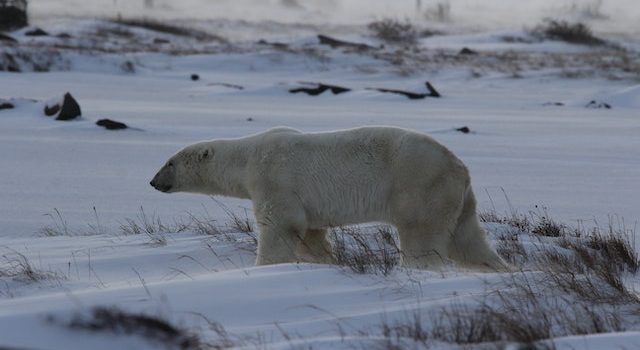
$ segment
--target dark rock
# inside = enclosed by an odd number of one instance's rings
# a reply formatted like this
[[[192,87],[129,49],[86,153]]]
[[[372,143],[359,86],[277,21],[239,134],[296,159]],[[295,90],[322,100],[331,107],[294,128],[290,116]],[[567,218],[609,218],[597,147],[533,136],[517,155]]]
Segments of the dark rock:
[[[191,80],[194,81],[198,81],[200,78],[198,74],[191,74]]]
[[[153,43],[156,44],[167,44],[171,42],[167,39],[161,38],[154,38]]]
[[[339,86],[320,83],[311,83],[317,86],[313,87],[303,87],[291,89],[288,91],[291,93],[297,93],[302,92],[307,94],[311,96],[315,96],[319,95],[328,90],[329,90],[335,95],[350,91],[351,89],[344,87]]]
[[[562,102],[547,102],[542,105],[544,106],[564,106],[564,103]]]
[[[136,69],[135,63],[129,60],[127,60],[120,65],[120,68],[123,72],[133,74],[131,73],[135,73]]]
[[[249,117],[245,120],[249,122],[251,122],[255,120],[251,117]]]
[[[240,90],[244,90],[244,87],[240,85],[235,84],[223,83],[213,82],[215,83],[210,83],[206,85],[211,86],[220,86],[233,89]]]
[[[60,104],[58,103],[50,106],[49,105],[45,105],[44,110],[44,114],[47,116],[52,116],[56,114],[60,111]]]
[[[13,109],[15,106],[11,103],[7,102],[4,102],[0,103],[0,110],[9,109]]]
[[[73,37],[70,34],[63,32],[64,33],[60,33],[56,35],[56,37],[64,39],[68,39]]]
[[[613,107],[609,104],[604,102],[598,102],[594,100],[592,100],[585,106],[586,108],[603,109],[610,109]]]
[[[366,44],[350,42],[337,39],[324,35],[318,35],[317,37],[321,45],[327,45],[333,48],[337,48],[344,47],[350,48],[358,50],[374,50],[378,48]]]
[[[27,36],[47,36],[50,34],[40,28],[37,28],[37,27],[33,29],[25,32],[24,35]]]
[[[2,33],[0,33],[0,41],[5,41],[15,43],[17,42],[17,40],[9,35]]]
[[[462,55],[477,55],[478,53],[479,52],[470,49],[466,47],[465,47],[461,49],[461,51],[457,54]]]
[[[379,88],[367,88],[370,90],[375,90],[380,92],[398,94],[403,95],[410,99],[423,99],[427,97],[431,97],[438,98],[442,95],[435,89],[431,83],[427,81],[425,84],[426,87],[429,92],[427,93],[419,93],[407,91],[393,89]]]
[[[260,45],[265,45],[270,46],[276,49],[285,50],[289,49],[289,45],[285,43],[279,42],[269,42],[263,39],[261,39],[256,43]]]
[[[470,133],[471,130],[466,126],[462,126],[464,127],[456,128],[455,130],[460,132],[466,134]]]
[[[101,119],[96,122],[97,126],[101,126],[109,130],[116,130],[125,129],[129,127],[124,123],[108,119]]]
[[[51,104],[46,104],[44,108],[44,114],[47,116],[52,116],[57,115],[55,119],[65,121],[74,119],[81,115],[80,107],[76,100],[72,96],[68,91],[61,101]]]
[[[74,119],[81,115],[81,110],[79,105],[68,91],[64,96],[61,108],[56,120],[60,120],[65,121]]]

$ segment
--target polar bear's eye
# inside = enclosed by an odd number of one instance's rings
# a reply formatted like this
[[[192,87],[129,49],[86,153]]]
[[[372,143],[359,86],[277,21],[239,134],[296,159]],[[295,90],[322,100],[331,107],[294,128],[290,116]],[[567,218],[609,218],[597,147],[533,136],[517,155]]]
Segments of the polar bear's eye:
[[[173,165],[173,162],[169,162],[168,165],[168,167],[173,167],[174,163]]]

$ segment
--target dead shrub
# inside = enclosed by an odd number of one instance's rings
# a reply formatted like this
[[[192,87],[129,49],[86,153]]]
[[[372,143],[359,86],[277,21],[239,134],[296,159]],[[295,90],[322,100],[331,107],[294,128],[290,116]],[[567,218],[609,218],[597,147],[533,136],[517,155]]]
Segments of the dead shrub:
[[[594,230],[591,234],[587,236],[587,240],[585,243],[588,247],[597,251],[602,255],[603,259],[607,260],[609,264],[621,271],[627,271],[633,273],[638,271],[640,261],[629,234],[625,231],[616,231],[609,225],[609,230],[604,233],[599,230]]]
[[[602,45],[606,43],[604,40],[594,36],[591,29],[585,24],[580,22],[570,23],[566,21],[560,20],[546,19],[544,22],[536,27],[531,31],[532,35],[549,39],[562,41],[570,43],[593,46]]]
[[[429,347],[435,343],[442,342],[476,348],[489,348],[503,349],[517,343],[517,348],[530,349],[555,349],[552,338],[565,336],[624,331],[623,321],[627,313],[617,304],[595,304],[581,299],[575,300],[572,294],[566,294],[560,289],[546,289],[550,285],[541,283],[546,280],[545,275],[537,276],[523,272],[519,272],[505,277],[503,288],[488,293],[482,299],[466,303],[457,302],[424,316],[418,308],[409,318],[391,323],[384,321],[380,327],[386,348],[405,348],[407,340]]]
[[[77,314],[64,325],[71,329],[84,330],[95,332],[107,332],[118,335],[122,334],[127,335],[136,335],[161,345],[166,348],[189,349],[204,349],[205,346],[198,336],[170,323],[170,322],[160,317],[148,315],[141,313],[134,313],[120,309],[116,307],[105,307],[99,306],[93,308],[89,315],[81,314]]]
[[[514,266],[522,267],[529,259],[528,254],[522,243],[519,238],[519,234],[510,233],[498,237],[496,248],[497,253],[504,259],[509,263]]]
[[[545,216],[541,216],[535,224],[535,226],[531,229],[531,233],[542,236],[551,237],[560,237],[564,235],[565,231],[565,226],[557,223],[553,220]]]
[[[603,234],[597,229],[583,238],[563,239],[558,244],[567,251],[562,252],[555,248],[548,247],[539,256],[535,266],[547,273],[549,279],[554,287],[577,296],[593,303],[629,302],[634,303],[640,303],[639,297],[624,284],[624,273],[636,273],[638,269],[638,257],[627,234],[610,232]]]
[[[368,28],[371,32],[373,36],[389,44],[400,45],[413,45],[417,42],[418,36],[418,32],[412,24],[408,21],[402,22],[392,19],[385,19],[373,22],[368,25]]]
[[[529,218],[525,215],[513,212],[509,215],[499,215],[494,209],[489,211],[484,211],[478,212],[478,217],[481,222],[492,223],[504,224],[510,226],[519,232],[530,232],[533,224]]]
[[[398,265],[400,258],[400,251],[390,227],[386,226],[379,226],[374,229],[374,232],[367,233],[363,228],[356,226],[334,229],[331,230],[331,238],[333,242],[333,253],[337,264],[348,268],[355,273],[370,273],[388,275]]]

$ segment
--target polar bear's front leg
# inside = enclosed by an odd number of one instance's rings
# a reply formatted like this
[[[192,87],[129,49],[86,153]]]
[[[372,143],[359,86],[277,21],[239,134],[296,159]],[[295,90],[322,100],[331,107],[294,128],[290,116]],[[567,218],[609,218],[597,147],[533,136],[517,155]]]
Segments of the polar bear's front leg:
[[[300,261],[323,264],[329,264],[336,263],[332,253],[332,248],[330,243],[327,238],[327,229],[308,229],[306,232],[302,240],[298,244],[296,255]]]
[[[297,260],[295,252],[298,241],[299,243],[298,231],[294,229],[285,227],[278,225],[259,225],[260,230],[258,240],[256,265],[265,265],[292,262],[296,262]]]
[[[259,229],[257,255],[256,265],[264,265],[291,262],[297,262],[298,258],[296,254],[297,248],[307,229],[304,211],[299,208],[293,207],[293,203],[269,201],[265,202],[254,203],[254,208]]]

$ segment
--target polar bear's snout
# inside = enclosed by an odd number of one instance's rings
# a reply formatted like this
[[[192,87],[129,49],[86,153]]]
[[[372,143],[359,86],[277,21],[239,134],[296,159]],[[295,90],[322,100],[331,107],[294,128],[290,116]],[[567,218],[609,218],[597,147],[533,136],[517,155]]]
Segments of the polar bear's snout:
[[[150,185],[159,191],[167,193],[173,189],[174,185],[173,181],[175,177],[172,167],[164,166],[154,177],[150,182]]]

